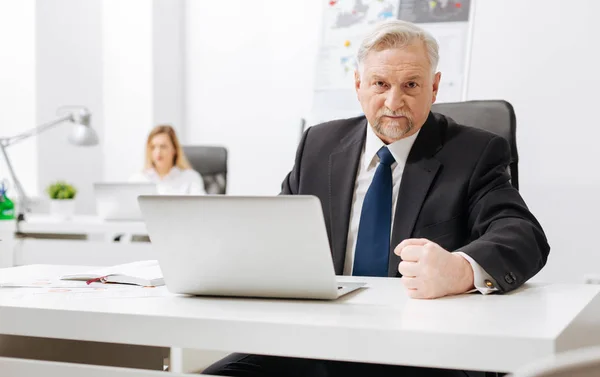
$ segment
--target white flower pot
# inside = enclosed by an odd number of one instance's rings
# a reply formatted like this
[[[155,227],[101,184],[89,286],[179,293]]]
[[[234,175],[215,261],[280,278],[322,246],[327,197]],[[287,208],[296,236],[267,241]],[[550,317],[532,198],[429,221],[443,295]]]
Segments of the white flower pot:
[[[73,217],[75,210],[75,199],[54,199],[50,201],[50,213],[52,216],[62,220],[67,220]]]

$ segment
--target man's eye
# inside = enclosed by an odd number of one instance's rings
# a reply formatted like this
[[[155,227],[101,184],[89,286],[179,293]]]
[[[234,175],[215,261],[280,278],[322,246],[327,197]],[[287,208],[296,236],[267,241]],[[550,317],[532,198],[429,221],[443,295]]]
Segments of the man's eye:
[[[418,87],[418,84],[415,82],[408,82],[406,85],[408,88],[413,89]]]
[[[386,85],[385,83],[381,81],[377,81],[376,83],[375,81],[375,85],[378,87],[385,87]]]

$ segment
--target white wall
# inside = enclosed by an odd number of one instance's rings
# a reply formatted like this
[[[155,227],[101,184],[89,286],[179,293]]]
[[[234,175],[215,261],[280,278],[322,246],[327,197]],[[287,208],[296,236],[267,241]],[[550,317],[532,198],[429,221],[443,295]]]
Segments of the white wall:
[[[596,93],[600,80],[594,73],[600,65],[600,57],[595,50],[600,28],[595,16],[600,10],[600,3],[590,0],[578,0],[568,4],[554,0],[476,0],[471,68],[466,92],[468,99],[506,99],[514,105],[517,112],[521,191],[527,202],[546,230],[552,247],[550,261],[538,279],[558,281],[581,281],[586,272],[600,273],[600,254],[595,249],[594,239],[596,215],[599,211],[600,174],[596,168],[595,145],[600,135],[591,112],[598,97]],[[231,193],[277,193],[282,176],[289,168],[297,139],[294,126],[310,101],[310,90],[321,15],[320,3],[302,2],[295,11],[286,11],[286,17],[270,14],[280,8],[266,0],[251,3],[223,4],[193,1],[187,3],[186,94],[186,124],[189,140],[195,143],[224,144],[231,150],[230,169]],[[309,23],[304,27],[294,24],[299,20]],[[271,22],[285,22],[275,28]],[[277,43],[270,39],[279,34]]]
[[[35,126],[35,28],[35,0],[22,0],[18,1],[0,1],[0,102],[2,106],[0,112],[0,137],[10,137]],[[38,178],[37,173],[37,145],[35,137],[8,148],[8,153],[16,173],[28,195],[36,195]],[[0,155],[0,180],[7,179],[9,175],[5,163],[4,158]],[[8,193],[11,198],[16,196],[15,189],[11,189]]]
[[[284,7],[281,1],[269,0],[238,0],[224,2],[186,1],[186,118],[186,134],[188,143],[225,145],[229,150],[229,167],[228,194],[277,194],[285,174],[291,169],[300,131],[300,119],[309,113],[312,95],[313,71],[320,25],[321,1],[302,1],[286,2]]]
[[[153,13],[153,81],[154,124],[160,124],[167,123],[173,126],[181,139],[185,141],[184,114],[184,86],[185,82],[184,73],[184,39],[185,35],[184,20],[184,0],[154,0]]]
[[[103,91],[105,122],[104,165],[104,181],[120,182],[128,180],[130,176],[143,168],[146,138],[150,129],[158,123],[170,123],[183,134],[183,89],[184,85],[183,70],[183,2],[179,0],[130,0],[126,1],[103,0],[103,38],[102,42],[103,60]]]
[[[109,0],[102,3],[103,28],[102,33],[103,68],[104,84],[103,89],[104,113],[105,117],[104,172],[103,176],[106,181],[119,182],[126,181],[133,173],[142,169],[143,163],[145,139],[153,121],[153,54],[152,50],[153,36],[152,31],[153,3],[146,0],[133,0],[123,1]]]
[[[278,192],[282,178],[291,167],[299,133],[299,120],[310,113],[315,62],[321,19],[321,1],[290,1],[283,10],[280,1],[271,0],[215,2],[157,0],[151,3],[143,0],[37,1],[37,13],[32,0],[0,3],[0,99],[6,107],[0,113],[0,135],[9,135],[53,117],[55,106],[82,103],[92,108],[94,125],[101,132],[103,156],[100,161],[96,150],[76,150],[63,140],[67,127],[52,131],[35,141],[30,141],[10,151],[27,188],[43,186],[51,179],[72,177],[85,188],[96,176],[80,166],[68,166],[73,160],[102,168],[106,180],[122,180],[141,167],[146,133],[156,121],[173,123],[179,130],[185,143],[226,145],[230,152],[230,194],[272,194]],[[547,267],[538,278],[574,282],[587,272],[600,272],[600,254],[596,251],[593,236],[599,207],[600,175],[596,168],[595,145],[600,134],[592,112],[600,79],[594,73],[600,59],[594,48],[600,27],[594,16],[600,11],[600,3],[592,0],[577,0],[568,4],[554,0],[476,0],[472,56],[467,92],[468,99],[503,98],[514,104],[517,113],[521,192],[546,229],[553,250]],[[34,69],[37,36],[38,67]],[[34,15],[38,17],[38,30],[35,34]]]
[[[71,105],[84,105],[92,112],[92,126],[99,135],[101,146],[87,147],[79,147],[70,144],[67,138],[72,126],[68,124],[63,124],[38,136],[38,155],[37,159],[40,196],[46,199],[45,189],[50,182],[57,180],[65,180],[75,185],[78,190],[76,205],[78,213],[95,213],[95,207],[93,198],[92,183],[102,179],[102,146],[104,141],[103,128],[104,123],[102,89],[103,85],[102,64],[102,0],[89,0],[84,2],[77,0],[36,1],[36,70],[37,74],[36,87],[37,106],[36,111],[37,124],[41,124],[57,118],[57,109],[62,106]]]
[[[600,273],[600,254],[595,237],[600,209],[600,172],[598,168],[597,145],[600,138],[600,126],[594,113],[599,97],[600,78],[596,73],[600,64],[598,48],[600,1],[580,0],[567,2],[556,0],[477,0],[470,76],[467,95],[469,99],[506,99],[514,105],[517,116],[517,139],[520,156],[520,183],[523,196],[546,230],[552,249],[548,265],[538,276],[542,280],[565,281],[581,281],[584,273],[592,272]]]
[[[114,0],[55,0],[3,2],[0,6],[2,21],[1,27],[5,58],[0,62],[2,82],[0,92],[10,110],[1,112],[2,137],[55,119],[57,107],[68,105],[84,105],[92,111],[92,125],[100,136],[100,146],[89,148],[74,147],[67,142],[70,125],[61,125],[11,149],[18,172],[30,195],[39,194],[43,200],[34,209],[38,211],[47,211],[45,188],[52,180],[64,179],[78,187],[77,213],[95,213],[92,183],[103,180],[122,181],[142,168],[145,139],[150,128],[159,122],[172,124],[183,134],[183,84],[183,0],[129,0],[125,2]]]

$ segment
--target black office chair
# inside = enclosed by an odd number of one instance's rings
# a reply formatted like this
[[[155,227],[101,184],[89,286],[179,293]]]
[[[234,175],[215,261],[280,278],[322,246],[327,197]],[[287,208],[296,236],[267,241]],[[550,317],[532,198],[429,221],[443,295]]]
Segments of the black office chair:
[[[467,126],[483,129],[494,133],[505,138],[509,143],[511,151],[511,160],[509,165],[509,169],[512,185],[518,190],[519,186],[518,171],[518,155],[516,143],[516,118],[513,106],[509,102],[502,100],[480,100],[476,101],[472,101],[449,103],[441,103],[433,105],[431,111],[442,114],[451,118],[458,123]]]
[[[193,169],[202,175],[204,181],[205,189],[208,194],[225,194],[227,186],[227,149],[219,146],[183,146],[183,150]]]

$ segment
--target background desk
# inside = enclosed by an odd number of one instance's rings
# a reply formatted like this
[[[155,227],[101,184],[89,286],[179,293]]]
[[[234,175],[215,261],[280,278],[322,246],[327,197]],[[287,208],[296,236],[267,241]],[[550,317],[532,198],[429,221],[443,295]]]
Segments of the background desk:
[[[69,234],[83,234],[91,236],[97,235],[125,233],[128,234],[145,234],[147,233],[144,221],[105,221],[96,216],[75,216],[68,220],[62,220],[49,215],[34,215],[27,215],[27,220],[19,224],[21,232],[26,233]]]
[[[168,295],[135,299],[70,297],[65,294],[16,297],[15,289],[0,289],[0,334],[6,334],[157,346],[244,352],[377,363],[509,372],[537,358],[588,345],[600,345],[600,287],[593,285],[532,284],[508,295],[467,295],[436,300],[412,300],[408,299],[399,279],[366,278],[370,287],[331,302],[191,297]],[[0,280],[56,275],[71,272],[78,268],[54,266],[27,266],[0,270]]]
[[[19,229],[23,237],[15,238],[11,247],[1,247],[2,257],[2,267],[36,264],[87,265],[99,266],[112,265],[147,259],[156,259],[149,243],[129,243],[130,235],[146,235],[147,231],[143,221],[105,221],[95,216],[76,216],[69,220],[61,220],[48,215],[28,215],[26,221],[19,223]],[[123,235],[120,242],[113,242],[115,235]]]

